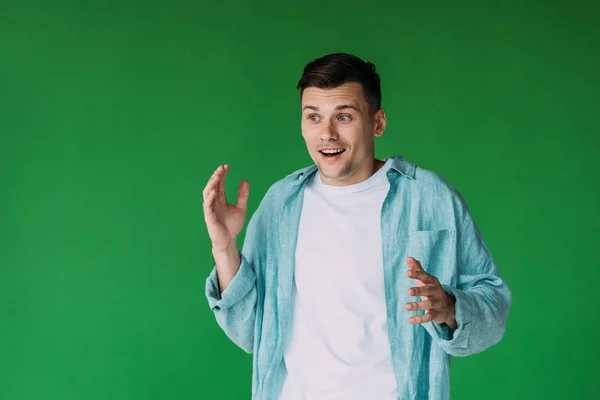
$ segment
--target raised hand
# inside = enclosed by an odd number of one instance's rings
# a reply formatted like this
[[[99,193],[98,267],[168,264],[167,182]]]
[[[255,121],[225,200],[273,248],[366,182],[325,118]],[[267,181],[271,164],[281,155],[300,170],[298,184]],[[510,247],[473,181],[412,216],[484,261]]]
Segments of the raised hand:
[[[212,242],[213,253],[232,251],[233,248],[237,249],[237,237],[241,231],[245,223],[247,208],[247,204],[249,193],[249,182],[243,181],[239,184],[237,203],[234,205],[228,203],[225,194],[225,179],[229,169],[229,165],[225,164],[218,167],[209,180],[203,191],[203,195],[204,201],[203,205],[205,220],[209,235]]]
[[[419,261],[412,257],[408,257],[406,261],[410,269],[406,272],[409,278],[415,279],[416,287],[411,287],[408,291],[409,296],[421,296],[421,302],[410,302],[405,304],[406,311],[426,310],[426,314],[419,316],[411,316],[408,321],[413,324],[419,324],[432,321],[439,324],[445,323],[453,329],[457,327],[454,316],[455,304],[454,298],[447,293],[445,291],[436,277],[425,272]]]

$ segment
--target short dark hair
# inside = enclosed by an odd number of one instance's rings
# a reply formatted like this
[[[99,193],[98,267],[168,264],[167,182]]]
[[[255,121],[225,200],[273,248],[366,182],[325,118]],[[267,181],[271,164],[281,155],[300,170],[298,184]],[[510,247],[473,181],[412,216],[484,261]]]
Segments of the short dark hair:
[[[355,82],[361,84],[372,115],[381,108],[381,93],[380,78],[373,63],[364,61],[356,56],[345,53],[333,53],[317,59],[307,64],[297,85],[297,89],[300,89],[301,98],[305,88],[311,87],[315,87],[323,89],[334,88],[346,83]]]

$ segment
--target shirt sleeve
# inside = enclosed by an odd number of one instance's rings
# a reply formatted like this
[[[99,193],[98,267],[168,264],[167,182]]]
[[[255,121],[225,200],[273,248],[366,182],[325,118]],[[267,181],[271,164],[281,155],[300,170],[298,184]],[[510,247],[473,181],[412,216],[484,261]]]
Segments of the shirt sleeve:
[[[425,324],[427,329],[441,347],[449,354],[455,356],[464,356],[481,352],[500,341],[504,334],[508,315],[512,300],[510,289],[501,277],[494,261],[480,233],[471,216],[467,211],[464,222],[458,231],[456,248],[457,264],[457,286],[442,285],[443,289],[455,298],[455,319],[457,323],[457,330],[452,330],[447,324],[438,324],[431,322]]]
[[[210,307],[213,312],[225,312],[245,297],[253,288],[255,283],[256,277],[252,268],[244,255],[240,252],[241,263],[239,269],[225,290],[221,292],[219,287],[216,266],[214,266],[206,281],[206,295]]]
[[[265,207],[261,204],[250,220],[247,227],[242,251],[240,253],[240,267],[225,290],[221,292],[219,287],[216,266],[214,266],[206,279],[205,296],[218,324],[228,337],[233,342],[248,353],[252,353],[254,345],[254,331],[257,314],[256,310],[258,294],[256,268],[260,268],[261,253],[264,253],[265,231],[263,224],[262,209]]]

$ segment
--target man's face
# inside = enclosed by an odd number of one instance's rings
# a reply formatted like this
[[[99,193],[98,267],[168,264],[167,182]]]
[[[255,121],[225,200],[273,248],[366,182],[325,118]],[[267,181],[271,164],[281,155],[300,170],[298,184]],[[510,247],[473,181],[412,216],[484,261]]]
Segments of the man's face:
[[[310,156],[318,167],[324,183],[331,185],[348,185],[360,182],[372,175],[374,163],[374,136],[382,136],[386,123],[384,110],[380,109],[372,116],[361,85],[357,83],[347,83],[332,89],[322,89],[314,87],[309,87],[304,90],[302,97],[302,134],[307,146]]]

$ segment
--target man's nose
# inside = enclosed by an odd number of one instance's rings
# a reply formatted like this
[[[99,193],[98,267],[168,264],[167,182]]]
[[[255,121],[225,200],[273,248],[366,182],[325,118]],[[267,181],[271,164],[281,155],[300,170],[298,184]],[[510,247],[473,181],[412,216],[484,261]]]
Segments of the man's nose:
[[[331,121],[324,126],[323,125],[323,129],[321,132],[321,140],[324,141],[334,141],[338,139],[339,137],[337,130],[334,124]]]

